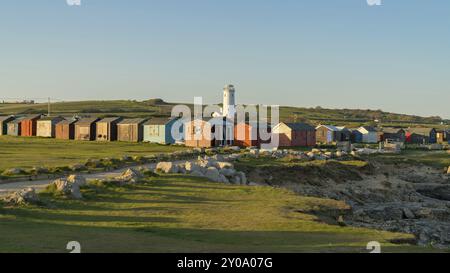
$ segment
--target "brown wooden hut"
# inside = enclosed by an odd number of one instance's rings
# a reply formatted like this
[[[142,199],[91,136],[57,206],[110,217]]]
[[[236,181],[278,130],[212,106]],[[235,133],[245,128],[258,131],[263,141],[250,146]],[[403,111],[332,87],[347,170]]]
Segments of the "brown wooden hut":
[[[3,135],[7,135],[8,123],[14,120],[14,117],[12,116],[0,116],[0,136]]]
[[[143,141],[143,125],[147,119],[135,118],[137,119],[127,119],[123,120],[117,124],[117,135],[118,133],[117,139],[118,141],[131,142],[139,142]]]
[[[29,137],[34,136],[36,136],[37,130],[37,122],[41,117],[40,113],[39,115],[32,115],[24,117],[24,118],[21,123],[21,136]]]
[[[55,137],[56,139],[60,139],[69,140],[69,139],[73,140],[75,135],[75,124],[77,121],[77,119],[67,119],[61,121],[55,125]]]
[[[37,129],[36,136],[41,137],[54,138],[55,136],[55,128],[57,123],[58,123],[65,119],[61,117],[46,117],[39,119],[37,122]]]
[[[75,123],[75,135],[74,139],[77,140],[90,141],[95,140],[96,136],[96,122],[100,119],[98,118],[85,118],[81,119]]]
[[[96,129],[96,140],[99,141],[116,141],[117,139],[117,124],[123,120],[123,118],[117,117],[111,117],[109,118],[105,118],[98,121],[97,120]]]

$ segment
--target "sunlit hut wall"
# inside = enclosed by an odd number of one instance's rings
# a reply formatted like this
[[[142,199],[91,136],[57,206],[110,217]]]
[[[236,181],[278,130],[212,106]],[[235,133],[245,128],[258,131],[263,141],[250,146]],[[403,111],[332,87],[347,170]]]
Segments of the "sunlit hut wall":
[[[143,119],[138,118],[134,119],[126,119],[118,123],[118,141],[131,142],[138,142],[143,141],[143,125],[147,119]]]
[[[21,134],[21,125],[23,118],[24,117],[19,117],[8,123],[8,125],[7,134],[11,136],[20,136]]]
[[[8,123],[14,120],[14,117],[12,116],[0,116],[0,136],[3,135],[7,135]]]
[[[98,118],[84,118],[82,119],[81,119],[75,123],[75,140],[77,140],[90,141],[95,140],[96,134],[96,122],[100,119]]]
[[[46,117],[39,119],[37,122],[37,129],[36,136],[41,137],[45,137],[52,138],[56,136],[55,132],[56,124],[64,120],[62,117]]]
[[[216,142],[212,139],[213,137],[212,135],[214,130],[214,126],[209,123],[209,119],[204,119],[195,119],[191,121],[186,122],[184,126],[185,130],[185,145],[189,147],[207,148],[216,146]]]
[[[233,121],[224,117],[218,117],[212,118],[195,119],[191,121],[186,122],[184,127],[185,133],[185,145],[189,147],[204,147],[202,148],[225,146],[229,145],[233,145],[234,141],[234,125]]]
[[[316,139],[317,143],[324,144],[330,144],[335,142],[338,141],[339,135],[339,130],[337,127],[330,125],[320,125],[316,127]]]
[[[246,122],[239,122],[235,125],[234,130],[234,144],[238,146],[245,147],[259,147],[262,143],[259,131],[259,127],[258,122],[250,122],[244,121]]]
[[[316,142],[316,132],[315,127],[309,124],[305,123],[287,123],[281,122],[272,129],[272,134],[278,134],[279,146],[284,147],[300,146],[307,147],[315,146]]]
[[[97,132],[96,133],[96,140],[99,141],[116,141],[118,132],[117,131],[117,124],[123,120],[123,118],[119,117],[112,117],[108,118],[105,118],[98,121],[97,120],[96,128]]]
[[[66,119],[56,124],[55,129],[55,138],[57,139],[70,140],[68,139],[73,140],[75,135],[75,124],[77,121],[77,119]]]
[[[21,125],[21,136],[27,137],[36,136],[37,132],[37,122],[41,117],[41,115],[29,115],[31,116],[27,116],[22,120]]]
[[[153,118],[144,123],[144,142],[148,142],[164,144],[174,144],[176,141],[172,133],[173,126],[177,124],[176,122],[180,118]],[[177,128],[179,133],[182,134],[183,132],[183,124],[181,128]]]

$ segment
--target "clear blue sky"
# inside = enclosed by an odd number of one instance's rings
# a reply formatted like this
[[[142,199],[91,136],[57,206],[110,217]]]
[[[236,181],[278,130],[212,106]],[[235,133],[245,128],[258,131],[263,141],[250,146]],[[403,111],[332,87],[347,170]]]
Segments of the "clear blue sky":
[[[68,100],[89,99],[142,99],[160,97],[168,101],[193,102],[193,96],[203,96],[208,103],[220,102],[222,86],[229,83],[236,84],[238,102],[341,108],[368,108],[429,116],[434,114],[450,119],[450,1],[436,0],[383,0],[383,6],[369,7],[365,0],[130,0],[83,0],[80,7],[67,6],[66,0],[1,0],[0,12],[0,97],[31,98],[51,97]]]

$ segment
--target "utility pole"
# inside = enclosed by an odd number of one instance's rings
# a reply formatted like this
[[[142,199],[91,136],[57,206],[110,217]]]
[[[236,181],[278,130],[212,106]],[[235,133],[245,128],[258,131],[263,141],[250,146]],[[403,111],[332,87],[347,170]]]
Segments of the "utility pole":
[[[50,97],[48,97],[48,116],[49,118],[51,114],[50,101]]]

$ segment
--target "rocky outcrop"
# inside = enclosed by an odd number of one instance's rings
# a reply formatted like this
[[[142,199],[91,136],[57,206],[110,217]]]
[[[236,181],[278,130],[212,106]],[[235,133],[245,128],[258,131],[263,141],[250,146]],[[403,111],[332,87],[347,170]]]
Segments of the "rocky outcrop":
[[[28,188],[13,193],[9,196],[4,199],[5,202],[12,205],[23,205],[36,204],[40,201],[38,196],[34,188]]]
[[[381,161],[373,160],[368,161],[366,167],[353,167],[330,160],[326,164],[296,167],[274,166],[267,168],[256,168],[245,170],[252,181],[261,184],[287,188],[301,195],[334,199],[344,201],[351,206],[353,212],[343,217],[344,222],[348,225],[379,229],[397,232],[411,233],[415,235],[420,245],[433,245],[437,247],[450,247],[450,181],[448,175],[443,174],[442,170],[420,165],[410,165],[406,163],[386,164]],[[310,152],[309,156],[315,157],[315,152]],[[331,155],[323,153],[326,157]]]
[[[164,161],[158,163],[155,169],[157,171],[168,174],[187,174],[198,177],[204,177],[211,181],[221,183],[226,183],[247,185],[247,178],[244,172],[238,172],[234,169],[234,165],[230,162],[240,157],[233,154],[225,156],[216,154],[212,156],[198,156],[197,160],[193,161],[187,161],[183,163],[166,162]]]

